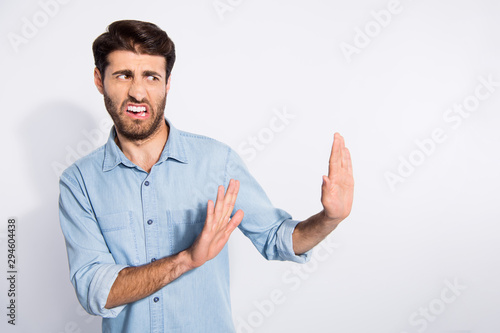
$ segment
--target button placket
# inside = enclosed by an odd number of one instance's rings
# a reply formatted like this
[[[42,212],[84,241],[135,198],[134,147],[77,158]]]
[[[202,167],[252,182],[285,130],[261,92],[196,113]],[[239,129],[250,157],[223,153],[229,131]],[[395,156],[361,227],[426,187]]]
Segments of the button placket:
[[[157,195],[155,190],[154,181],[154,174],[150,173],[143,183],[142,190],[142,201],[144,230],[146,249],[146,259],[150,262],[156,261],[160,254],[158,252],[159,248],[158,239],[159,230],[158,215]],[[150,313],[151,317],[152,328],[157,327],[161,327],[163,321],[162,308],[160,300],[161,291],[152,298],[154,306],[152,308]],[[156,329],[151,330],[156,332]]]

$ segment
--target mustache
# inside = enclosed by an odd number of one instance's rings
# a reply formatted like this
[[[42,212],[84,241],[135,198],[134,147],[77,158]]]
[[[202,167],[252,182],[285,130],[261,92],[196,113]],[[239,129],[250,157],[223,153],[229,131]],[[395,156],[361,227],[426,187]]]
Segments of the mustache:
[[[126,102],[130,101],[130,102],[138,104],[145,103],[149,104],[149,102],[146,98],[140,101],[131,96],[129,96],[128,100]]]
[[[151,110],[152,106],[146,98],[140,101],[131,96],[129,98],[124,101],[123,102],[121,106],[123,108],[128,104],[126,103],[141,104],[147,104],[150,108]]]

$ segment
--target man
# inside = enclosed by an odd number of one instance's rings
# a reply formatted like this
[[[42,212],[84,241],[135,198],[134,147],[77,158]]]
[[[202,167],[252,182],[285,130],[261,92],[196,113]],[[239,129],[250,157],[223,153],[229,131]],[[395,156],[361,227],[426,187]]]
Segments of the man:
[[[266,259],[305,262],[311,249],[323,239],[350,213],[353,197],[353,180],[350,156],[339,133],[334,136],[328,176],[323,176],[322,197],[323,211],[302,222],[295,221],[284,211],[274,208],[261,188],[232,149],[216,140],[178,130],[163,115],[170,84],[170,75],[175,59],[174,45],[165,32],[153,24],[139,21],[118,21],[111,24],[106,32],[94,40],[93,49],[96,67],[94,74],[95,85],[104,98],[105,106],[114,123],[107,143],[65,170],[60,179],[60,222],[66,240],[71,280],[81,304],[90,314],[103,316],[103,332],[234,332],[230,307],[228,253],[226,243],[236,226],[247,236]],[[207,193],[213,182],[220,184],[217,193]],[[216,194],[215,203],[210,199]]]

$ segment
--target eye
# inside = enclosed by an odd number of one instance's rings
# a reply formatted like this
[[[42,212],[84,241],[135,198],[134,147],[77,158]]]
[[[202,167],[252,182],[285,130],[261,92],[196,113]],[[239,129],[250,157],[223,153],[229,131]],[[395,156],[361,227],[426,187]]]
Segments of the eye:
[[[121,80],[125,80],[129,78],[129,76],[125,74],[122,74],[116,77]]]
[[[155,81],[160,80],[156,77],[151,75],[152,76],[148,76],[147,79],[149,81]]]

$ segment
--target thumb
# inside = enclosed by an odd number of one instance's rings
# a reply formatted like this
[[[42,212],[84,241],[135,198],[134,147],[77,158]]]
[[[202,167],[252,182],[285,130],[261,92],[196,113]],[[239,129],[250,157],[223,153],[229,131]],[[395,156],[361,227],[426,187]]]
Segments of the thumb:
[[[328,183],[329,185],[329,180],[327,176],[323,175],[322,178],[323,182],[322,180],[322,187],[327,187]]]

